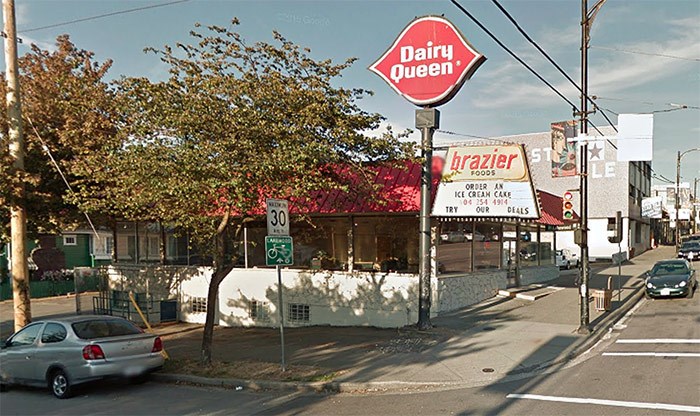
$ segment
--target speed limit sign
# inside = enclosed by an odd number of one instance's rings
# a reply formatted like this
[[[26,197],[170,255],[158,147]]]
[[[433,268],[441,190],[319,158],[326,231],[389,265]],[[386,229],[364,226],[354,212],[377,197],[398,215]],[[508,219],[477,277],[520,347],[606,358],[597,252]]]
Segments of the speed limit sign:
[[[267,209],[267,235],[274,236],[289,236],[289,224],[288,201],[286,200],[272,199],[266,199]]]

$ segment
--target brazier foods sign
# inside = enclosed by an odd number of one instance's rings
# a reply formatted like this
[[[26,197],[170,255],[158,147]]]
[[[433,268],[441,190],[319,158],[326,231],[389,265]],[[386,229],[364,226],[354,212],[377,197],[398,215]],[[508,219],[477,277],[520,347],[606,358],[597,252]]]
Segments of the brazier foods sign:
[[[463,35],[446,18],[435,16],[426,16],[415,19],[403,30],[394,43],[369,69],[379,75],[398,93],[414,104],[420,106],[440,105],[448,101],[455,95],[462,85],[486,59],[472,47]]]
[[[432,211],[433,216],[450,217],[495,217],[536,219],[540,217],[539,206],[531,180],[524,148],[520,145],[504,145],[459,147],[451,147],[448,151]]]

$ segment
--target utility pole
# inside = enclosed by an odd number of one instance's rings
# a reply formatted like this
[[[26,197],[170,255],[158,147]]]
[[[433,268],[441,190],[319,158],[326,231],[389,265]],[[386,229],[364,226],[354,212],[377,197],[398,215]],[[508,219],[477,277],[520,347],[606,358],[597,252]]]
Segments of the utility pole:
[[[13,284],[14,326],[15,332],[31,322],[31,310],[29,288],[29,275],[26,248],[26,219],[24,178],[24,143],[22,131],[22,125],[19,77],[17,59],[17,41],[14,0],[3,0],[4,41],[7,81],[7,110],[9,129],[9,152],[13,161],[12,194],[10,202],[11,226],[11,276]]]
[[[580,188],[580,212],[581,247],[580,294],[581,298],[580,307],[580,324],[577,332],[583,334],[590,334],[589,291],[589,263],[588,240],[588,175],[587,171],[588,159],[587,125],[588,119],[588,58],[587,53],[590,41],[590,29],[596,15],[606,0],[598,0],[589,12],[587,0],[582,0],[581,9],[582,13],[581,28],[581,92],[580,135],[583,140],[581,145]]]
[[[680,224],[679,220],[680,200],[680,178],[681,160],[684,155],[688,153],[696,151],[700,151],[700,148],[693,148],[682,152],[678,150],[677,157],[677,173],[676,177],[675,200],[675,243],[676,251],[678,251],[680,247]]]
[[[675,244],[677,253],[680,247],[680,224],[679,220],[680,200],[680,183],[680,167],[682,155],[680,150],[677,154],[677,173],[676,177],[675,202]]]
[[[695,178],[694,181],[694,186],[692,202],[693,200],[693,222],[692,220],[693,226],[693,234],[697,233],[697,207],[696,209],[698,202],[697,191],[697,187],[698,179],[700,178]]]

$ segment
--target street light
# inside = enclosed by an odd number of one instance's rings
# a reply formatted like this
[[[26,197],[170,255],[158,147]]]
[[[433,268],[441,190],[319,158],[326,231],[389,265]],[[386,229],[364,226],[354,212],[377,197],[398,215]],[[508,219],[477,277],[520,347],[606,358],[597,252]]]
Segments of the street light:
[[[678,251],[680,246],[680,226],[679,221],[680,199],[679,191],[680,173],[681,160],[684,155],[691,152],[696,151],[700,151],[700,148],[694,148],[684,151],[685,152],[678,151],[677,162],[676,188],[675,195],[675,239],[676,251]]]

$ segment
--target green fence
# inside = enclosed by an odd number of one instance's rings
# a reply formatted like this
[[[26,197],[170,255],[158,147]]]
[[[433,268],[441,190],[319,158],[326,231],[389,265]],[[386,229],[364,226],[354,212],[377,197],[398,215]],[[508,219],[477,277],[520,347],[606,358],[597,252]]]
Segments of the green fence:
[[[47,297],[64,295],[75,292],[75,284],[73,279],[58,281],[30,281],[30,297],[34,299]],[[100,276],[96,275],[83,277],[79,289],[81,292],[96,291],[100,290]],[[8,300],[13,298],[12,289],[12,285],[8,278],[0,282],[0,300]]]

